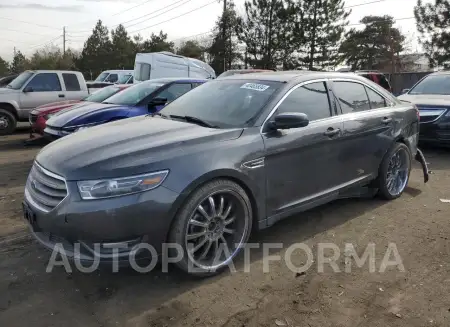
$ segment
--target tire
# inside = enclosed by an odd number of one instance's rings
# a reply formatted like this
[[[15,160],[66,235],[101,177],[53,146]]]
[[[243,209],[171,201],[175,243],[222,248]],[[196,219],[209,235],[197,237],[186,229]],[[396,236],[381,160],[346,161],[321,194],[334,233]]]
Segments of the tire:
[[[17,121],[14,115],[8,111],[0,108],[0,135],[7,135],[11,134],[15,131],[17,123]]]
[[[411,169],[412,156],[408,147],[402,143],[395,143],[391,149],[387,152],[382,161],[379,168],[379,174],[377,179],[378,195],[382,198],[388,200],[392,200],[401,196],[408,183]],[[391,171],[396,171],[397,163],[398,161],[402,161],[400,164],[401,166],[397,174]],[[398,188],[394,187],[398,185]]]
[[[197,189],[190,195],[176,215],[170,231],[168,241],[179,245],[182,249],[182,259],[175,264],[179,269],[193,276],[202,277],[216,275],[228,266],[240,251],[240,247],[247,242],[251,232],[253,216],[251,202],[244,189],[235,182],[225,179],[221,179],[208,182]],[[199,209],[200,204],[210,218],[210,221]],[[169,254],[172,258],[178,254],[173,250]],[[218,253],[224,253],[226,257],[218,257]],[[227,244],[228,254],[226,251],[225,246],[220,244]],[[193,239],[192,236],[201,234],[202,235]],[[222,228],[222,238],[218,237]],[[210,205],[212,197],[214,206]],[[231,206],[231,210],[227,209]],[[212,258],[215,257],[217,261]]]

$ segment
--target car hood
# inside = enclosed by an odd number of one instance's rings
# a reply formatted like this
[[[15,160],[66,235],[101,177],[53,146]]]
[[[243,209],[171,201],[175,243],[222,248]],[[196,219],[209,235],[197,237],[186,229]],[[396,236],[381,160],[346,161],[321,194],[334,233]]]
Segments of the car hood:
[[[47,121],[47,125],[53,127],[59,128],[67,126],[70,126],[70,122],[76,119],[79,119],[87,115],[98,112],[113,109],[131,108],[129,106],[115,105],[114,104],[96,103],[91,102],[87,105],[79,104],[72,108],[67,108],[61,111],[56,115],[52,117]]]
[[[3,87],[1,88],[0,89],[0,95],[5,94],[17,93],[21,91],[19,90],[12,89],[4,87]]]
[[[142,116],[106,124],[77,132],[47,145],[36,157],[37,162],[45,168],[70,180],[84,180],[135,175],[163,169],[170,169],[170,165],[173,160],[182,160],[182,156],[195,153],[210,147],[214,150],[216,143],[237,138],[242,134],[243,128],[229,129],[215,129],[202,127],[198,125],[156,117]]]
[[[399,95],[398,99],[404,101],[408,101],[413,103],[417,105],[427,105],[446,106],[450,106],[450,95],[420,95],[404,94],[400,96]]]
[[[65,101],[55,102],[43,105],[35,108],[32,112],[34,114],[44,114],[50,112],[55,112],[53,111],[61,110],[65,108],[70,107],[81,102],[84,103],[83,101],[77,100],[67,100],[69,101]]]

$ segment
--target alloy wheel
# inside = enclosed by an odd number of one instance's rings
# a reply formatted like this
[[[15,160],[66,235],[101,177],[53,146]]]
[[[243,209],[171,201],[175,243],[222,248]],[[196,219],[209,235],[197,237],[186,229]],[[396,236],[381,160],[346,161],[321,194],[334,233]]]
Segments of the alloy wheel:
[[[407,184],[409,176],[410,162],[410,157],[406,150],[401,148],[391,156],[388,167],[387,171],[386,182],[386,187],[390,194],[394,196],[398,195],[403,192]]]
[[[248,229],[248,221],[249,217],[246,213],[245,203],[240,195],[231,190],[226,190],[213,193],[204,198],[197,206],[191,215],[187,225],[185,238],[187,253],[190,260],[195,266],[208,271],[215,270],[227,264],[237,253],[241,247]]]

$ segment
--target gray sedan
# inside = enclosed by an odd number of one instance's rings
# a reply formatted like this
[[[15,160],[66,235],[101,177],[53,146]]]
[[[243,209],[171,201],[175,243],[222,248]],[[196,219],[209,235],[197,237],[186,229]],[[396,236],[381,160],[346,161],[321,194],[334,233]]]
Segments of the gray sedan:
[[[63,244],[67,254],[91,262],[98,256],[105,263],[117,257],[121,262],[129,261],[129,257],[140,258],[162,254],[167,243],[178,245],[178,267],[189,273],[204,275],[216,273],[229,264],[247,241],[252,230],[267,228],[281,219],[336,199],[350,196],[362,187],[388,200],[400,197],[408,182],[412,157],[423,164],[424,178],[428,181],[428,171],[422,154],[417,148],[419,128],[417,110],[413,105],[400,102],[388,92],[365,78],[350,74],[294,71],[238,75],[210,81],[177,99],[154,116],[132,118],[81,131],[48,145],[38,155],[29,176],[25,191],[24,212],[32,227],[34,236],[47,247],[53,248],[56,243]],[[155,251],[149,251],[140,244],[148,244]],[[81,245],[79,254],[75,254],[75,244]],[[114,256],[111,248],[120,244]]]

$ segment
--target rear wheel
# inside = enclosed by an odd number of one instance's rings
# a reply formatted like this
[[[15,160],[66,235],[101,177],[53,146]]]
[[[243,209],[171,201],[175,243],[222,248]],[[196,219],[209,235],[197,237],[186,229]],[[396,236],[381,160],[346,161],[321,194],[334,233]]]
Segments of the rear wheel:
[[[8,135],[13,133],[16,128],[17,122],[17,121],[13,114],[6,110],[0,108],[0,135]]]
[[[378,181],[379,195],[383,198],[390,200],[400,197],[407,185],[409,178],[411,167],[411,154],[408,147],[402,143],[396,143],[385,156],[380,166],[379,171]]]
[[[216,274],[226,267],[239,252],[241,247],[248,239],[252,225],[252,210],[250,201],[245,191],[235,182],[228,180],[215,180],[204,185],[192,193],[178,213],[170,233],[169,241],[180,245],[183,251],[183,259],[176,264],[180,269],[193,275],[206,276]]]

